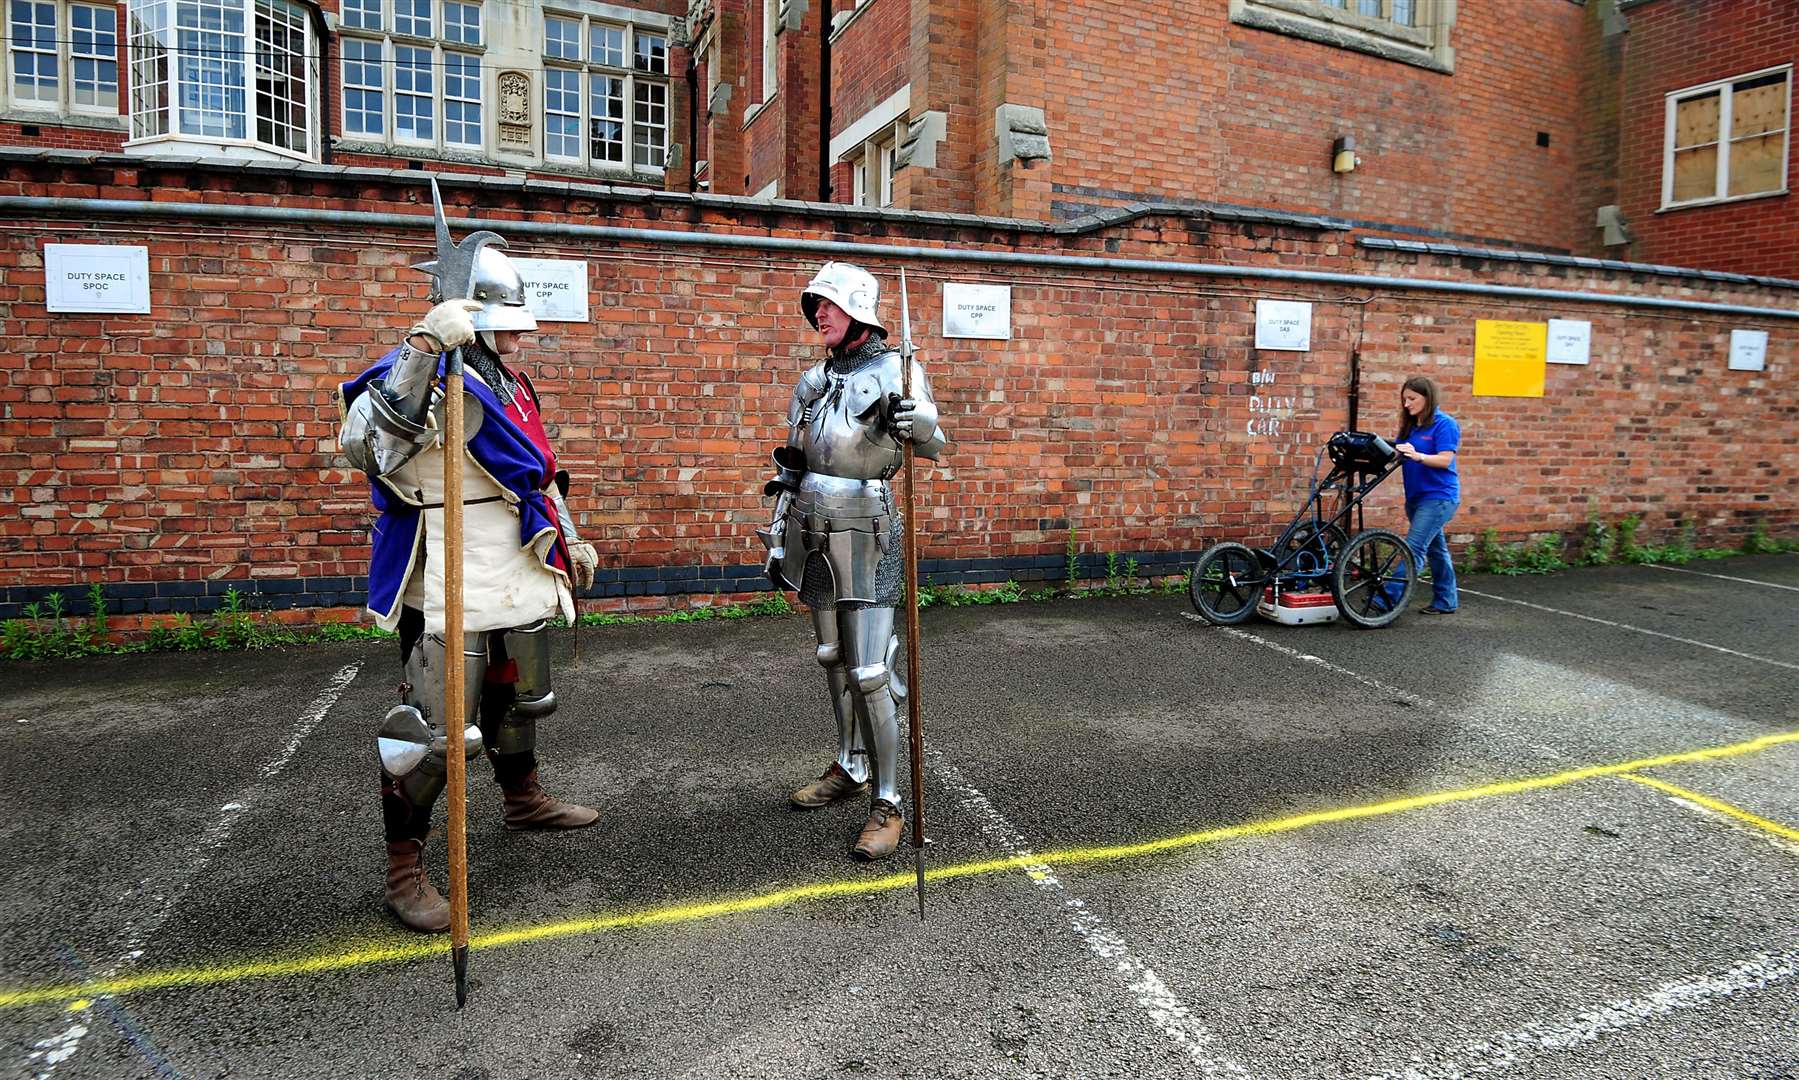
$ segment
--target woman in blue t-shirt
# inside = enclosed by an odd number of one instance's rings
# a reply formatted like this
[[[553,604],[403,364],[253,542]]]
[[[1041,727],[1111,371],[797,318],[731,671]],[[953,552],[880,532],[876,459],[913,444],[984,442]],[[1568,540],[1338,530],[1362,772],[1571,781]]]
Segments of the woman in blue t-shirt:
[[[1399,432],[1395,447],[1407,460],[1402,464],[1406,514],[1411,524],[1406,540],[1416,561],[1428,564],[1432,580],[1433,599],[1422,611],[1433,614],[1452,614],[1459,605],[1455,573],[1443,531],[1459,507],[1460,494],[1456,460],[1461,433],[1456,419],[1438,409],[1439,391],[1433,379],[1416,375],[1403,383]]]

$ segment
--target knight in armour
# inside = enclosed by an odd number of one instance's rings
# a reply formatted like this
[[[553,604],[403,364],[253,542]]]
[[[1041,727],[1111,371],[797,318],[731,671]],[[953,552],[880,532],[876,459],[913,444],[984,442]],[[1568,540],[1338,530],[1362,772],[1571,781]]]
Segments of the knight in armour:
[[[420,862],[434,806],[445,787],[448,723],[463,724],[467,757],[485,752],[503,796],[503,823],[509,830],[563,830],[594,825],[597,811],[551,798],[538,780],[536,725],[557,708],[551,685],[549,619],[575,620],[574,590],[590,586],[598,557],[577,534],[565,501],[568,479],[546,434],[539,396],[519,362],[522,337],[536,329],[520,275],[495,233],[474,233],[455,246],[437,203],[437,259],[420,267],[433,276],[432,308],[395,348],[339,391],[342,448],[351,463],[368,475],[374,510],[368,606],[379,626],[398,632],[402,675],[399,701],[382,722],[377,739],[387,860],[386,904],[407,928],[438,933],[449,928],[449,907]],[[460,642],[445,641],[443,390],[444,359],[453,348],[463,352],[466,450],[463,460],[464,632]],[[464,716],[444,717],[446,649],[462,648],[469,680]]]
[[[879,311],[879,285],[870,273],[849,263],[831,262],[822,266],[801,293],[801,307],[829,354],[803,374],[790,400],[787,443],[775,452],[776,474],[764,488],[776,501],[771,525],[758,531],[768,549],[767,571],[777,587],[795,590],[810,612],[837,730],[836,757],[817,779],[791,793],[795,809],[815,809],[868,792],[871,812],[852,842],[851,855],[860,860],[883,859],[896,849],[904,828],[898,769],[904,757],[900,721],[907,695],[894,612],[904,597],[902,526],[890,482],[902,465],[907,441],[920,456],[938,460],[947,442],[923,367],[913,360],[908,397],[902,354],[889,346]]]

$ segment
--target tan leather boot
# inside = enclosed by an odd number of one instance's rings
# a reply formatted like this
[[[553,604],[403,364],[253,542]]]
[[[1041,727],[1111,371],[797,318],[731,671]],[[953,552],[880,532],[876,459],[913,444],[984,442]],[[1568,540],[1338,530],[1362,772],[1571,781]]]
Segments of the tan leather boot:
[[[790,804],[796,809],[811,809],[823,807],[837,801],[857,795],[865,791],[868,784],[854,780],[834,761],[831,766],[817,779],[794,791],[790,796]]]
[[[860,861],[871,861],[884,858],[892,854],[898,846],[903,829],[904,821],[899,809],[892,804],[883,800],[877,800],[851,851],[852,857]]]
[[[537,773],[535,768],[523,777],[515,787],[503,788],[504,800],[503,820],[505,828],[512,831],[577,829],[595,825],[599,816],[598,811],[588,807],[558,801],[548,796],[539,782]]]
[[[388,865],[385,903],[406,927],[420,933],[443,933],[450,927],[450,908],[448,902],[428,879],[421,861],[423,842],[416,839],[387,844]]]

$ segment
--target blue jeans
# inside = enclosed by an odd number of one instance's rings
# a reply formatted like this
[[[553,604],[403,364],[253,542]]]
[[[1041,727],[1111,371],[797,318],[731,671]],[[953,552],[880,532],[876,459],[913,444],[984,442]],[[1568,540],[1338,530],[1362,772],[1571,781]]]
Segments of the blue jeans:
[[[1459,508],[1459,502],[1443,499],[1424,499],[1407,505],[1406,510],[1410,525],[1406,540],[1416,562],[1424,562],[1428,567],[1432,581],[1433,598],[1431,606],[1444,610],[1456,610],[1459,605],[1456,577],[1447,546],[1444,529]]]

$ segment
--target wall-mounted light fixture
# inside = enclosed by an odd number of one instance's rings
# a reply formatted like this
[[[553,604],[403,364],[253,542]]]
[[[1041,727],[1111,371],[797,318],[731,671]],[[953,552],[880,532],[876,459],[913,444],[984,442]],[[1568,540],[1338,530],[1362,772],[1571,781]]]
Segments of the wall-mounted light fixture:
[[[1361,160],[1355,151],[1356,147],[1354,136],[1346,135],[1335,138],[1332,148],[1332,172],[1340,174],[1353,172],[1360,165]]]

